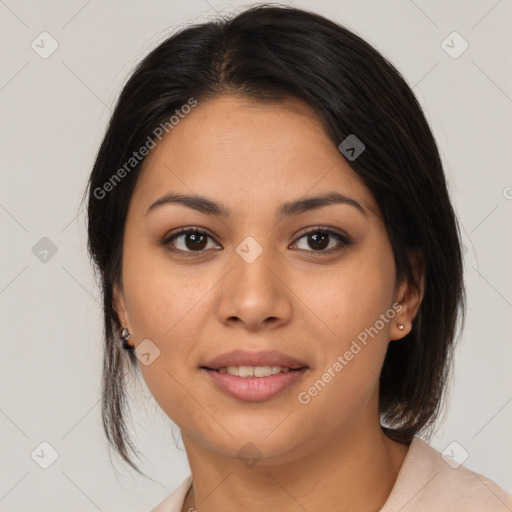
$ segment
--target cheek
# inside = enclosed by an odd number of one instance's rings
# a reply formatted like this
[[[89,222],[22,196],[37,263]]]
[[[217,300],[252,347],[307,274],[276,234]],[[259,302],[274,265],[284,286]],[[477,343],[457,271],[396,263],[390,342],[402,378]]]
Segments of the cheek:
[[[206,290],[214,284],[208,282],[207,274],[203,274],[204,278],[198,284],[198,278],[192,267],[182,266],[178,268],[170,264],[166,257],[155,257],[126,259],[126,263],[123,269],[125,288],[130,317],[132,321],[134,333],[137,339],[151,338],[165,346],[170,344],[176,333],[183,329],[185,325],[192,329],[199,327],[196,322],[192,323],[186,320],[191,316],[195,316],[198,310],[204,307],[204,295]]]
[[[299,280],[299,297],[305,297],[305,302],[312,312],[318,319],[326,340],[331,340],[338,350],[345,344],[375,324],[379,319],[381,314],[385,314],[392,304],[395,280],[394,259],[388,254],[377,255],[358,253],[344,261],[341,265],[332,268],[329,272],[319,273],[309,278]],[[380,329],[387,335],[389,328],[389,322],[382,327],[379,322]]]
[[[136,257],[131,257],[131,253],[126,253],[123,268],[123,280],[126,300],[136,346],[148,338],[157,348],[158,356],[148,365],[138,362],[141,373],[151,393],[159,405],[174,422],[180,425],[188,424],[195,421],[194,416],[198,415],[204,424],[204,419],[198,410],[191,406],[189,393],[194,391],[190,384],[190,372],[195,370],[193,352],[204,328],[205,310],[212,307],[204,293],[215,285],[214,276],[203,273],[199,284],[197,273],[192,266],[178,269],[169,263],[168,259],[139,251]]]
[[[394,259],[390,251],[367,251],[346,259],[342,265],[333,268],[331,272],[316,275],[314,280],[303,280],[299,295],[307,298],[307,305],[318,319],[317,343],[321,349],[318,353],[318,365],[307,384],[316,386],[311,391],[315,398],[316,406],[328,408],[330,401],[343,402],[345,411],[357,410],[372,393],[378,385],[378,379],[388,346],[390,325],[396,313],[392,306],[395,278]],[[339,414],[333,409],[331,414]]]

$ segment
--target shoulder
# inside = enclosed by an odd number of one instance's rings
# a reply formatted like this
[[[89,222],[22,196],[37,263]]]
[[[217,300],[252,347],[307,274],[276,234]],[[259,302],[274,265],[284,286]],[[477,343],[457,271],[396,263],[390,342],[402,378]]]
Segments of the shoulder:
[[[175,490],[175,491],[154,508],[150,512],[181,512],[186,495],[189,489],[192,482],[192,477],[190,474]]]
[[[434,510],[440,512],[457,510],[459,512],[508,512],[512,511],[512,496],[498,486],[491,480],[460,465],[456,464],[453,460],[444,458],[440,453],[420,438],[414,437],[393,489],[381,512],[393,512],[399,510],[403,512],[424,512]]]

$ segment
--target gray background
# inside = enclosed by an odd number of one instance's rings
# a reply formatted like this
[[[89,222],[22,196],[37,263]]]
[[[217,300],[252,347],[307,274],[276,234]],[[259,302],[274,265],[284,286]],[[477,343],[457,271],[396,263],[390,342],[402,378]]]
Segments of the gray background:
[[[100,295],[87,259],[84,215],[79,204],[94,157],[115,100],[128,73],[149,50],[178,27],[247,5],[252,2],[203,0],[173,1],[72,1],[0,0],[0,43],[1,167],[0,218],[2,249],[0,284],[1,327],[0,444],[0,509],[7,511],[122,510],[147,511],[175,488],[189,472],[181,441],[176,449],[172,425],[151,398],[144,383],[133,390],[134,430],[144,457],[142,467],[155,481],[144,479],[109,456],[100,418],[101,334]],[[421,101],[439,143],[459,219],[464,232],[466,281],[468,290],[468,319],[457,355],[454,383],[446,419],[430,443],[441,451],[456,440],[455,451],[467,450],[466,466],[491,478],[512,492],[512,451],[511,300],[511,211],[512,205],[511,148],[511,0],[447,1],[322,1],[286,2],[311,9],[339,21],[366,38],[397,66]],[[47,441],[59,455],[49,469],[42,469],[31,456],[34,450],[43,458],[40,443]],[[40,52],[51,49],[49,36],[38,36],[45,30],[58,44],[57,50],[45,60],[30,46],[34,40]],[[451,38],[442,47],[442,42],[455,30],[469,43],[469,48],[455,59],[444,50],[459,53],[464,41]],[[47,237],[57,249],[56,254],[41,252],[42,237]]]

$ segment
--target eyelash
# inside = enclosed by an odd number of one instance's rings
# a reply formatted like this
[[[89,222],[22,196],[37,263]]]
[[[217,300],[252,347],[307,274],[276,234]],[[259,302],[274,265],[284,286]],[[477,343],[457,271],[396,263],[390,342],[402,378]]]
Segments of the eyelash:
[[[307,252],[321,255],[330,254],[343,250],[353,243],[352,241],[348,236],[332,230],[327,227],[318,227],[303,233],[292,243],[295,244],[300,240],[314,234],[321,234],[336,238],[339,242],[337,246],[331,248],[326,250],[304,250]],[[183,235],[192,234],[205,235],[215,241],[212,236],[198,228],[188,227],[190,228],[181,228],[176,232],[170,234],[163,239],[161,243],[165,248],[174,252],[184,253],[188,255],[200,254],[206,252],[206,249],[196,251],[177,249],[173,247],[170,247],[171,242]]]

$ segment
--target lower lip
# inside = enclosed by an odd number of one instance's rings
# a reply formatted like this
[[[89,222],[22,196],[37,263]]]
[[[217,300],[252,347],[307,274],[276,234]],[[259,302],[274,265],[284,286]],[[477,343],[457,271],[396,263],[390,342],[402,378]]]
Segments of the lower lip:
[[[203,368],[218,387],[227,394],[237,399],[252,402],[258,402],[268,400],[282,392],[294,384],[301,379],[307,368],[303,368],[299,370],[291,370],[287,372],[265,377],[241,377],[208,369]]]

